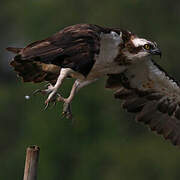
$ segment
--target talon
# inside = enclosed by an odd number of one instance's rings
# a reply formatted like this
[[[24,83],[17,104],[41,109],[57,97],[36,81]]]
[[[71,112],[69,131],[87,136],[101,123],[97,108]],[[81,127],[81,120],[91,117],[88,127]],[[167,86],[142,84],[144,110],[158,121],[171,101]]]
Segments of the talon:
[[[44,111],[45,109],[46,111],[49,106],[49,102],[45,102],[45,106]]]
[[[43,90],[42,89],[38,89],[36,90],[31,94],[36,95],[39,93],[46,94],[51,90],[47,89]]]
[[[55,97],[52,101],[51,99],[52,105],[51,104],[52,107],[56,106],[57,100],[56,102],[56,98]]]
[[[32,94],[34,95],[38,95],[36,94],[41,93],[41,89],[39,89],[35,90]]]
[[[66,116],[65,112],[62,112],[61,119],[67,118],[66,117]]]
[[[71,113],[62,112],[62,120],[64,118],[72,120],[73,118]]]
[[[56,97],[54,97],[56,96],[52,97],[52,99],[47,99],[45,102],[45,106],[44,110],[45,110],[49,107],[51,102],[52,102],[52,106],[55,106],[56,104]]]

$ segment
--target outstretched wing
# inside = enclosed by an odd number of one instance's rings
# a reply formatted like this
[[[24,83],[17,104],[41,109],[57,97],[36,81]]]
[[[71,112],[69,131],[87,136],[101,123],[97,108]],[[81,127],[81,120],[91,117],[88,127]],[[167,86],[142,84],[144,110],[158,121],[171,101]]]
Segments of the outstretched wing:
[[[135,64],[130,67],[127,71],[121,74],[115,75],[110,75],[106,85],[107,88],[116,88],[115,98],[123,100],[122,107],[129,112],[136,113],[136,120],[144,123],[148,125],[151,129],[159,134],[163,135],[165,139],[169,139],[174,145],[180,145],[180,88],[178,83],[173,79],[160,67],[152,60],[147,60],[149,61],[144,61],[140,64]]]

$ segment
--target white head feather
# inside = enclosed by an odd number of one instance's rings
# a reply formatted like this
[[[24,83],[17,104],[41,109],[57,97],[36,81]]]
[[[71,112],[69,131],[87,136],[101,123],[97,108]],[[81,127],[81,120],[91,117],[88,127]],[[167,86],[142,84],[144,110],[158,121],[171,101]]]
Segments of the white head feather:
[[[144,46],[146,44],[151,44],[153,43],[145,39],[141,38],[135,38],[133,39],[132,40],[132,41],[135,47]]]
[[[146,51],[142,50],[139,51],[139,52],[135,54],[136,53],[131,53],[128,51],[124,52],[124,53],[128,59],[135,59],[133,60],[138,59],[142,59],[140,58],[144,59],[145,57],[149,57],[150,54]],[[144,46],[146,44],[152,44],[154,47],[154,43],[145,39],[136,37],[135,38],[131,40],[134,46],[138,48],[140,46]]]

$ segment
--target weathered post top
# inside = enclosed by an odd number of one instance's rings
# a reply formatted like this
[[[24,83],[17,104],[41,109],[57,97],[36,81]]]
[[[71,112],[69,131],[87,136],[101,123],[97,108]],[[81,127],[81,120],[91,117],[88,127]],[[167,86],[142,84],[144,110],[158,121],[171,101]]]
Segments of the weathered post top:
[[[24,176],[23,180],[37,180],[37,172],[38,164],[39,154],[40,148],[38,146],[34,145],[33,146],[29,146],[26,151],[26,159],[24,172]]]

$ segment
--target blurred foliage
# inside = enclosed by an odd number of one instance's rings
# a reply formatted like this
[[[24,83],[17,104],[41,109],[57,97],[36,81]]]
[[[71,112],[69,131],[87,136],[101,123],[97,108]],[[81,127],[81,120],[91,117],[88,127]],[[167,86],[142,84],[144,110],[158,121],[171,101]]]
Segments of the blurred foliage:
[[[141,0],[101,0],[97,1],[91,0],[33,0],[23,1],[1,0],[0,5],[0,34],[1,32],[0,53],[0,95],[1,99],[0,104],[0,137],[1,141],[0,148],[0,179],[22,179],[25,156],[25,150],[28,145],[37,144],[41,147],[38,179],[49,180],[51,179],[56,180],[60,179],[67,180],[79,180],[83,179],[90,180],[110,180],[114,179],[135,180],[148,180],[152,179],[157,180],[178,180],[180,176],[179,168],[180,164],[180,151],[168,142],[150,132],[147,128],[134,122],[134,116],[126,113],[122,111],[119,101],[114,100],[112,92],[104,89],[104,80],[102,80],[82,89],[76,97],[73,103],[74,122],[67,120],[61,119],[62,105],[58,104],[55,108],[51,108],[43,112],[44,101],[45,97],[40,96],[32,97],[27,102],[23,96],[44,85],[24,84],[16,78],[14,73],[8,64],[12,56],[3,50],[8,46],[15,46],[22,47],[33,41],[45,38],[58,31],[66,26],[78,23],[91,23],[106,26],[121,27],[126,28],[144,37],[155,40],[161,48],[164,56],[162,60],[157,59],[158,63],[162,65],[170,74],[180,79],[179,64],[180,14],[180,1],[156,0],[147,1]],[[68,79],[61,90],[66,96],[69,92],[73,81]]]

